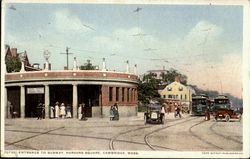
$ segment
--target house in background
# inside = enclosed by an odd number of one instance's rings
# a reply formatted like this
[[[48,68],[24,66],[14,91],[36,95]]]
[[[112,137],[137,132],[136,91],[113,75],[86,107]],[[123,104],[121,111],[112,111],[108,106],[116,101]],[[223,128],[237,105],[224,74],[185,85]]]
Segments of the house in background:
[[[182,107],[182,108],[186,107],[185,108],[190,110],[189,107],[190,109],[192,98],[192,94],[195,94],[194,90],[191,87],[187,86],[184,85],[180,83],[180,81],[178,77],[175,77],[175,81],[166,86],[160,93],[161,97],[165,103],[166,103],[171,112],[174,112],[174,108],[175,104]]]
[[[40,71],[41,69],[39,68],[39,64],[35,63],[35,64],[31,66],[30,62],[29,61],[28,56],[26,51],[18,53],[17,52],[17,48],[10,48],[10,46],[9,45],[5,45],[5,60],[10,57],[18,57],[20,60],[21,62],[22,57],[21,57],[22,55],[24,59],[24,63],[25,71]]]

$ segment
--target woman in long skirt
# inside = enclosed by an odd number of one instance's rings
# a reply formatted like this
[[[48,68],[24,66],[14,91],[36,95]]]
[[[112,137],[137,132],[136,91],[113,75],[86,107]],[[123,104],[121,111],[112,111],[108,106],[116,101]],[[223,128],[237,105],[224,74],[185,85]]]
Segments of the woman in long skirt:
[[[60,115],[59,102],[56,102],[55,109],[55,118],[58,119]]]
[[[71,114],[71,108],[70,104],[67,104],[66,109],[67,115],[66,113],[66,118],[71,118],[72,117]]]
[[[65,106],[63,102],[61,105],[61,106],[60,110],[61,109],[60,113],[63,119],[65,118],[66,114]]]

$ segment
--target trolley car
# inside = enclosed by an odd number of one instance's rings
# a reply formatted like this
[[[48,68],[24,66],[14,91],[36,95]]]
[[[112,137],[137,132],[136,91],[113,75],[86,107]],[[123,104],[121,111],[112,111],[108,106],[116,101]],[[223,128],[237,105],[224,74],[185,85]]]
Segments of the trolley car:
[[[217,96],[215,99],[214,97],[214,101],[213,112],[218,110],[219,109],[229,109],[227,110],[231,109],[231,106],[230,101],[228,97],[224,95],[221,95]]]
[[[204,94],[199,94],[201,95],[196,95],[192,97],[192,115],[205,115],[206,107],[209,106],[210,108],[210,101],[208,96]]]

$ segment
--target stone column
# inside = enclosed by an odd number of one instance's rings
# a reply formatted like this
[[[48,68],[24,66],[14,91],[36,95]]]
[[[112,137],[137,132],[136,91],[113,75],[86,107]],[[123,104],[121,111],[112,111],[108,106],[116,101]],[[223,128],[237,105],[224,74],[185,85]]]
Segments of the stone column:
[[[50,106],[49,107],[50,102],[49,87],[49,85],[45,85],[45,103],[44,101],[45,107],[45,118],[49,118],[49,114]]]
[[[20,116],[21,118],[25,118],[25,88],[23,85],[19,88],[21,89],[20,94],[21,98],[20,96],[20,108],[21,106],[20,112]]]
[[[77,84],[73,84],[73,106],[72,104],[73,110],[73,118],[77,118],[78,103],[78,95],[77,88]]]

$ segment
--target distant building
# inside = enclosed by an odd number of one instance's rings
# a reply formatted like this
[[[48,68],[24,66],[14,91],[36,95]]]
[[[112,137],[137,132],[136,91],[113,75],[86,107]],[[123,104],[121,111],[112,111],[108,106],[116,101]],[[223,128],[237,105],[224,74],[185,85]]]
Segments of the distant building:
[[[180,81],[178,77],[176,77],[174,82],[171,83],[164,88],[160,93],[161,97],[167,105],[171,106],[171,112],[173,112],[175,103],[182,106],[186,106],[188,107],[191,105],[192,95],[193,94],[195,93],[193,89],[191,87],[187,86],[184,85],[180,83]]]
[[[146,72],[151,73],[157,74],[156,75],[156,79],[162,79],[162,76],[160,75],[164,74],[162,73],[167,74],[167,69],[166,71],[164,66],[162,70],[150,70]]]
[[[26,51],[18,53],[17,52],[17,48],[10,48],[10,46],[9,45],[5,45],[5,60],[9,57],[17,57],[21,60],[19,61],[22,61],[22,57],[20,56],[23,56],[24,60],[24,65],[25,71],[37,71],[42,70],[39,67],[39,63],[37,66],[37,63],[33,65],[31,66],[30,62],[29,61],[28,56]],[[33,66],[35,65],[35,67]]]

